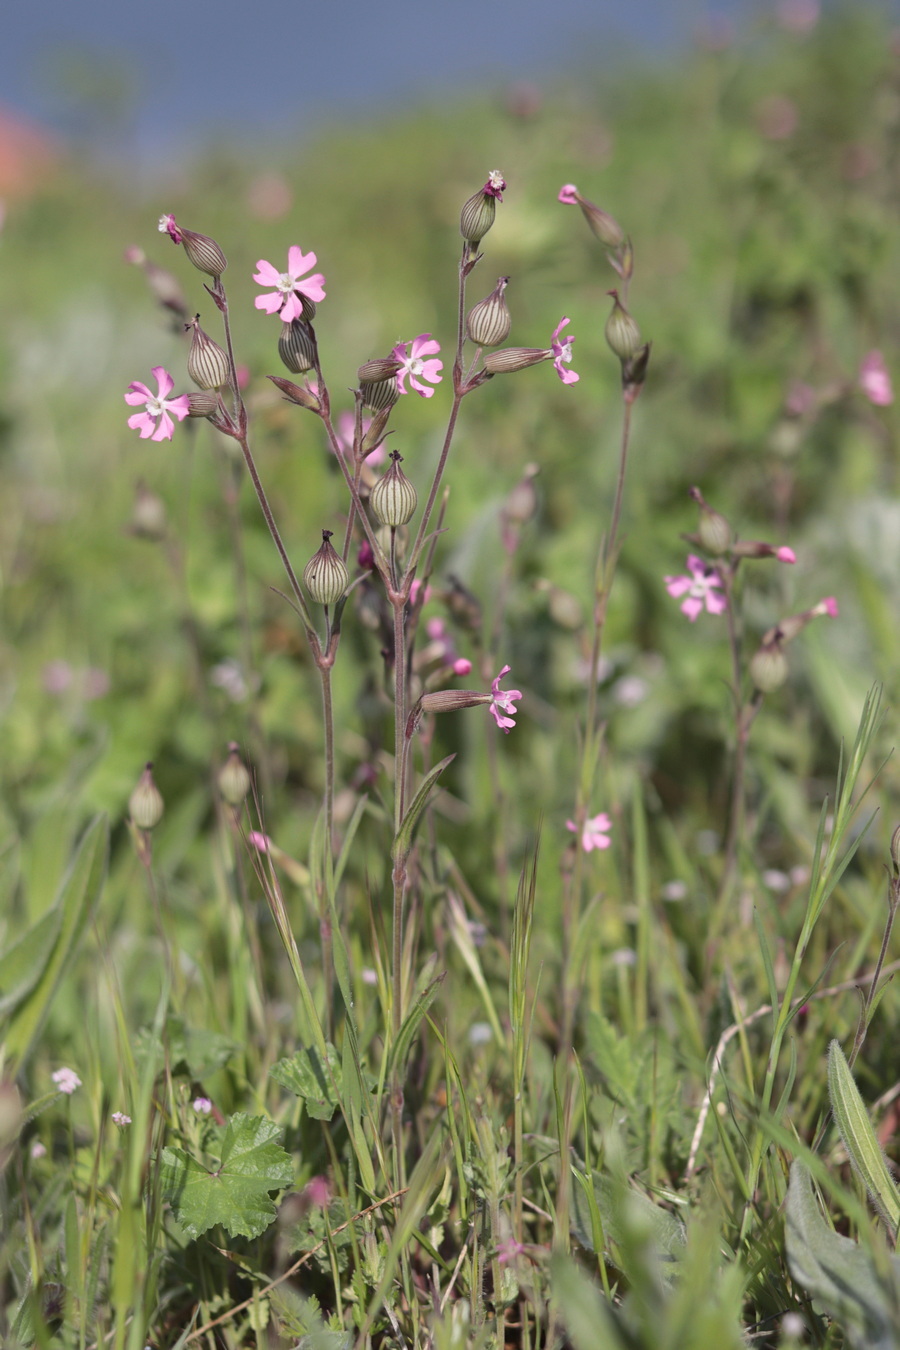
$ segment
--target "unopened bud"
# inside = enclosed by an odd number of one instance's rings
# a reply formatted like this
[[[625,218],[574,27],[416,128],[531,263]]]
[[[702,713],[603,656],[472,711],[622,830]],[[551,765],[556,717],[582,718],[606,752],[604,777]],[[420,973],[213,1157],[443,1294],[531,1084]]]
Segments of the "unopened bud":
[[[218,788],[224,800],[233,807],[240,807],[251,788],[251,776],[241,757],[237,743],[233,742],[228,746],[229,754],[217,777]]]
[[[504,298],[504,293],[509,281],[509,277],[500,277],[492,293],[472,307],[466,319],[466,331],[470,340],[480,346],[487,347],[496,346],[508,337],[511,327],[511,316]]]
[[[575,185],[567,184],[559,191],[558,200],[566,204],[577,204],[592,231],[604,246],[609,249],[618,249],[623,243],[625,239],[624,231],[615,219],[592,202],[582,196]]]
[[[311,597],[315,602],[325,605],[336,603],[344,594],[349,583],[349,575],[346,565],[330,543],[332,532],[325,530],[322,534],[323,543],[307,564],[303,574],[304,583]]]
[[[788,662],[783,649],[781,640],[777,639],[768,643],[764,642],[754,654],[749,663],[749,672],[754,685],[761,693],[771,693],[785,683],[789,672]]]
[[[361,380],[359,385],[361,400],[364,407],[372,411],[390,410],[400,397],[400,391],[395,377],[377,379],[373,381]]]
[[[622,362],[621,367],[623,393],[625,401],[632,405],[639,395],[645,381],[651,352],[652,343],[647,343],[638,348],[631,358]]]
[[[202,418],[209,417],[219,409],[219,397],[215,392],[206,390],[193,391],[188,394],[189,404],[189,411],[188,416],[194,418]]]
[[[218,389],[230,381],[230,365],[227,352],[199,326],[199,315],[195,315],[194,319],[184,326],[191,331],[191,343],[187,363],[188,374],[201,389],[206,390]]]
[[[475,247],[490,229],[494,222],[496,213],[496,201],[502,201],[502,191],[507,187],[500,171],[494,170],[490,174],[484,187],[467,200],[461,211],[460,220],[460,230],[462,237]]]
[[[143,831],[152,831],[159,822],[164,812],[164,801],[155,783],[152,773],[152,764],[148,762],[129,799],[129,808],[131,819],[136,827]]]
[[[689,494],[699,507],[699,521],[697,533],[700,544],[709,553],[716,556],[728,553],[732,539],[732,529],[727,519],[720,513],[708,505],[697,487],[691,487]]]
[[[372,419],[368,429],[363,438],[361,448],[361,453],[365,457],[378,447],[382,440],[390,413],[390,407],[378,411]]]
[[[282,377],[268,376],[267,378],[282,392],[287,400],[306,409],[317,413],[321,412],[321,402],[318,396],[306,387],[297,384]]]
[[[281,325],[282,330],[278,342],[278,350],[280,358],[287,369],[297,374],[304,373],[315,367],[316,348],[314,336],[307,323],[302,319],[295,319],[290,323]]]
[[[637,323],[621,303],[617,291],[612,290],[607,293],[614,299],[614,306],[605,326],[605,335],[609,346],[622,362],[630,360],[637,352],[640,345],[640,331]]]
[[[552,358],[553,350],[510,347],[488,353],[484,359],[485,369],[492,375],[500,373],[513,373]]]
[[[392,356],[383,358],[377,358],[366,362],[358,368],[357,379],[361,384],[385,381],[395,376],[402,369],[402,363]]]
[[[209,237],[178,226],[172,214],[162,216],[159,223],[160,232],[168,233],[173,242],[182,245],[191,263],[199,270],[217,279],[227,267],[227,262],[224,254],[216,241]]]
[[[731,554],[735,557],[755,559],[774,558],[782,562],[792,564],[796,562],[796,556],[793,550],[787,546],[777,546],[761,541],[740,540],[734,543],[731,549]]]
[[[373,513],[382,524],[395,528],[406,524],[414,514],[417,504],[417,493],[412,483],[400,468],[401,456],[396,450],[390,455],[391,463],[387,471],[372,487],[369,500]]]
[[[162,499],[148,488],[145,483],[139,482],[136,487],[131,518],[127,531],[137,537],[153,541],[158,541],[166,537],[167,529],[167,514],[165,505]]]

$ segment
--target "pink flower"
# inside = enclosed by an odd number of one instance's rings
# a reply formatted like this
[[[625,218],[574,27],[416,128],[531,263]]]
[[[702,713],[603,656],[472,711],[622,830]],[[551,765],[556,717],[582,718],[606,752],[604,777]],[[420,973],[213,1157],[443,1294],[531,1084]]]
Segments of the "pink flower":
[[[209,1115],[212,1111],[212,1104],[209,1098],[198,1096],[193,1101],[192,1105],[195,1112],[201,1115]]]
[[[254,302],[256,308],[264,310],[269,314],[279,312],[283,322],[289,323],[303,315],[302,295],[316,304],[325,298],[324,277],[320,272],[302,280],[303,274],[317,263],[315,252],[304,255],[299,245],[289,247],[287,271],[279,273],[273,265],[263,259],[257,262],[258,271],[253,278],[259,285],[276,288],[256,298]]]
[[[689,575],[665,576],[666,589],[673,598],[687,595],[680,608],[693,623],[705,607],[708,612],[715,615],[721,614],[727,607],[726,597],[718,593],[722,585],[717,569],[693,554],[686,559]]]
[[[81,1079],[72,1068],[63,1067],[54,1072],[51,1077],[59,1092],[71,1096],[81,1084]]]
[[[489,174],[486,182],[482,190],[485,195],[493,197],[497,200],[502,202],[502,192],[506,189],[507,185],[505,180],[499,170],[492,170]]]
[[[336,435],[342,454],[352,458],[353,452],[355,428],[355,415],[345,409],[338,415],[335,428]],[[377,447],[366,455],[366,462],[374,467],[386,459],[387,453],[383,444]],[[364,438],[371,424],[372,418],[362,417],[362,433]]]
[[[518,712],[513,704],[524,696],[520,690],[503,691],[499,688],[500,682],[512,667],[506,664],[492,682],[492,690],[490,712],[499,727],[507,734],[515,725],[514,715]]]
[[[880,351],[876,349],[869,352],[862,361],[859,373],[859,385],[863,393],[872,404],[878,406],[889,406],[894,401],[891,380]]]
[[[176,222],[174,215],[169,212],[160,217],[158,225],[159,232],[167,233],[175,244],[180,244],[183,239],[183,235]]]
[[[174,386],[174,379],[162,366],[153,368],[151,374],[156,378],[158,390],[155,396],[146,385],[137,381],[131,383],[124,399],[129,406],[145,405],[145,412],[133,414],[128,420],[128,427],[139,430],[141,439],[149,438],[155,441],[171,440],[174,428],[171,413],[181,421],[188,415],[190,407],[189,395],[184,394],[170,400],[167,396]]]
[[[811,613],[816,616],[825,616],[834,618],[838,617],[839,611],[838,604],[835,597],[826,597],[818,602],[813,608]]]
[[[796,564],[796,556],[793,550],[787,546],[780,546],[775,551],[775,555],[778,560],[790,564]]]
[[[116,1111],[112,1113],[111,1120],[120,1128],[124,1128],[132,1123],[132,1118],[123,1112]]]
[[[250,831],[247,837],[249,844],[259,852],[263,854],[268,854],[273,846],[271,840],[265,833],[258,831]]]
[[[578,188],[573,184],[566,184],[560,190],[558,194],[558,202],[565,204],[578,204]]]
[[[563,317],[553,333],[551,345],[554,356],[553,364],[562,382],[567,385],[572,384],[579,381],[580,377],[575,371],[562,369],[564,365],[568,365],[572,360],[572,346],[575,340],[574,336],[569,336],[563,341],[558,340],[561,331],[570,321],[567,317]]]
[[[435,391],[421,383],[422,378],[435,385],[441,381],[442,362],[434,359],[422,360],[423,357],[433,357],[440,349],[440,344],[427,333],[420,335],[411,342],[401,343],[394,347],[392,354],[393,358],[402,363],[402,368],[396,375],[397,386],[402,395],[408,392],[404,387],[403,381],[409,374],[410,386],[423,397],[430,398]]]
[[[581,834],[581,842],[584,852],[590,852],[595,849],[604,850],[610,847],[609,833],[613,827],[609,814],[601,813],[585,820]],[[578,828],[574,821],[568,820],[565,825],[571,832],[577,832]]]
[[[415,578],[411,584],[410,590],[409,603],[411,607],[420,603],[424,606],[430,599],[432,594],[432,590],[431,586],[426,584],[423,592],[423,583],[419,578]],[[419,598],[421,594],[421,602]]]

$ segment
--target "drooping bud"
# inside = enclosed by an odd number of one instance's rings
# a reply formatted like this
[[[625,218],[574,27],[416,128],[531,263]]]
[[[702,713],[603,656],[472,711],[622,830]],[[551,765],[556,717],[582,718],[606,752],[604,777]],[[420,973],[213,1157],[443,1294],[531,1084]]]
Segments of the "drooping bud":
[[[729,550],[733,536],[730,524],[723,515],[708,505],[697,486],[689,489],[689,496],[697,503],[699,510],[699,521],[697,535],[701,546],[709,553],[715,556],[726,554]]]
[[[152,831],[159,822],[164,812],[164,802],[152,774],[152,763],[148,762],[129,799],[129,809],[132,822],[139,829],[147,832]]]
[[[189,407],[188,417],[202,418],[209,417],[219,409],[219,399],[217,393],[207,390],[201,390],[188,393]]]
[[[640,331],[637,323],[621,303],[616,289],[607,293],[613,298],[614,306],[605,326],[605,335],[609,346],[622,363],[634,357],[640,345]]]
[[[305,386],[300,386],[293,382],[278,376],[267,376],[269,380],[281,390],[287,400],[306,409],[317,413],[321,412],[321,402],[318,396]]]
[[[373,512],[382,524],[395,528],[406,524],[414,514],[417,504],[417,493],[412,483],[400,468],[402,457],[397,451],[392,451],[390,467],[371,489],[369,501]]]
[[[553,358],[553,350],[510,347],[488,353],[484,359],[485,368],[490,375],[515,372]]]
[[[484,187],[468,199],[461,210],[460,221],[460,231],[463,238],[475,248],[494,223],[496,212],[496,201],[502,201],[502,193],[507,184],[498,170],[492,170]]]
[[[508,337],[511,327],[511,316],[504,298],[504,293],[509,281],[509,277],[500,277],[492,293],[472,307],[466,319],[466,331],[470,340],[480,346],[487,347],[496,346]]]
[[[604,246],[611,250],[618,249],[625,241],[624,231],[615,219],[592,202],[582,196],[574,184],[567,184],[559,191],[558,200],[565,204],[577,204],[592,231]]]
[[[349,583],[349,573],[342,559],[330,543],[332,532],[325,529],[322,533],[323,544],[306,565],[303,575],[304,583],[311,597],[315,602],[325,605],[336,603],[344,594]]]
[[[201,389],[206,390],[218,389],[230,381],[230,365],[227,352],[199,326],[199,315],[195,315],[194,319],[184,326],[191,331],[191,343],[187,363],[188,374]]]
[[[771,693],[782,685],[788,677],[789,669],[781,638],[777,636],[771,641],[762,643],[751,659],[749,665],[749,672],[754,685],[761,693]]]
[[[280,358],[287,369],[297,374],[304,373],[315,367],[316,347],[314,336],[307,323],[302,319],[295,319],[290,323],[281,325],[281,333],[278,340],[278,350]]]
[[[787,546],[777,546],[761,541],[740,540],[734,543],[730,551],[734,557],[748,558],[752,559],[775,558],[779,561],[791,564],[796,563],[796,556],[793,550]]]
[[[159,541],[167,536],[167,514],[165,505],[162,499],[141,481],[136,486],[131,518],[127,528],[129,533],[137,537],[152,541]]]
[[[252,785],[250,773],[243,761],[236,742],[231,742],[228,747],[229,755],[218,773],[217,782],[219,790],[224,800],[233,807],[239,807],[246,797]]]
[[[402,363],[392,356],[383,358],[377,358],[366,362],[357,369],[357,380],[362,384],[382,382],[396,376],[402,367]]]
[[[782,642],[790,641],[810,622],[815,618],[825,616],[834,618],[838,616],[838,605],[834,597],[826,597],[808,610],[781,620],[777,626],[767,632],[763,639],[764,643],[771,640],[776,633]]]
[[[178,226],[173,215],[168,214],[161,217],[159,224],[159,232],[168,233],[173,242],[182,245],[191,263],[200,271],[217,279],[227,267],[227,259],[216,241],[209,237]]]

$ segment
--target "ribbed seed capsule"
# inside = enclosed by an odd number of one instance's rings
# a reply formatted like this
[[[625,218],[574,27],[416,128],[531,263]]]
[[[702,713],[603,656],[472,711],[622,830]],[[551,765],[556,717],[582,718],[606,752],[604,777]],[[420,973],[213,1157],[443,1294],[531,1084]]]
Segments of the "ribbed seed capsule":
[[[612,290],[607,293],[614,299],[614,306],[605,326],[605,336],[610,348],[621,361],[627,361],[634,356],[640,345],[640,331],[636,322],[620,302],[617,290]]]
[[[511,347],[488,353],[484,360],[485,369],[491,374],[515,372],[549,359],[553,356],[552,350]]]
[[[321,412],[321,401],[318,396],[304,386],[299,386],[293,382],[278,376],[268,376],[267,378],[279,389],[287,400],[306,409],[317,413]]]
[[[492,293],[472,307],[466,319],[466,329],[468,337],[479,346],[488,347],[496,346],[506,340],[511,328],[511,316],[504,298],[504,293],[509,282],[509,277],[500,277]]]
[[[749,671],[754,685],[761,693],[770,693],[780,687],[788,677],[789,670],[788,663],[780,641],[770,643],[763,643],[753,656],[749,664]]]
[[[233,807],[241,806],[252,786],[250,774],[240,755],[237,743],[233,742],[228,746],[229,752],[228,757],[219,772],[217,780],[219,791],[226,802]]]
[[[402,369],[402,363],[393,357],[385,358],[377,358],[366,362],[358,368],[357,379],[361,384],[368,383],[381,382],[393,377]]]
[[[343,561],[329,542],[333,532],[325,530],[322,534],[323,543],[307,564],[303,574],[304,583],[311,597],[315,602],[325,605],[336,603],[344,594],[349,583],[349,573]]]
[[[494,197],[486,195],[480,191],[467,200],[462,208],[460,218],[460,231],[463,238],[469,242],[477,245],[493,225],[496,214],[496,202]]]
[[[181,229],[182,243],[186,254],[193,265],[199,270],[215,278],[219,277],[227,266],[227,260],[219,245],[212,238],[189,230]]]
[[[359,386],[363,406],[373,411],[389,409],[398,401],[400,394],[395,377],[373,381],[361,381]]]
[[[204,390],[189,392],[188,397],[190,406],[188,416],[194,418],[208,417],[217,411],[219,404],[219,398],[215,392]]]
[[[137,828],[144,831],[150,831],[159,823],[164,811],[164,801],[155,783],[152,773],[152,763],[148,762],[129,799],[129,810],[132,821]]]
[[[733,535],[730,523],[721,513],[710,507],[697,487],[691,487],[689,494],[699,507],[699,520],[697,534],[703,548],[715,556],[727,553],[731,546]]]
[[[307,323],[302,319],[295,319],[290,324],[281,324],[282,330],[278,342],[278,350],[280,358],[288,370],[298,374],[305,373],[314,367],[316,351],[314,337]]]
[[[385,474],[373,486],[370,493],[370,503],[373,513],[382,524],[395,528],[406,524],[414,514],[417,504],[417,493],[412,483],[399,467],[402,457],[397,451],[393,451],[390,457],[392,462]]]
[[[230,378],[230,368],[227,352],[199,327],[199,314],[185,327],[191,330],[191,343],[187,363],[188,374],[201,389],[208,390],[216,389],[228,383]]]

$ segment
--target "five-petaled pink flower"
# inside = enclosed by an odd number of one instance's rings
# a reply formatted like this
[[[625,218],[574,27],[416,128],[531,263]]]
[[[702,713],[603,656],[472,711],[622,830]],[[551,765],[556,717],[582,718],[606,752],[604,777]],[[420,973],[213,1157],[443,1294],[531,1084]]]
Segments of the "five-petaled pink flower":
[[[710,614],[719,615],[727,608],[727,600],[724,594],[720,594],[722,583],[717,569],[694,555],[688,555],[687,562],[689,575],[665,576],[666,589],[672,597],[687,596],[680,607],[692,623],[705,608]]]
[[[303,314],[302,296],[317,304],[325,298],[324,277],[320,272],[304,278],[304,274],[317,263],[315,253],[304,254],[299,246],[294,245],[288,249],[288,271],[279,273],[273,265],[265,260],[259,260],[257,266],[258,270],[253,279],[260,285],[275,288],[267,293],[259,296],[254,301],[255,307],[271,315],[279,311],[282,322],[289,323]]]
[[[410,342],[400,343],[392,349],[392,357],[402,364],[402,369],[397,372],[396,378],[398,389],[402,395],[408,392],[404,387],[404,380],[408,374],[411,388],[423,397],[430,398],[435,391],[421,383],[422,378],[432,384],[440,383],[443,363],[432,358],[440,351],[440,344],[426,333],[420,335]]]
[[[499,688],[500,682],[512,667],[506,664],[492,682],[492,690],[490,712],[499,727],[507,734],[515,725],[514,715],[518,712],[513,704],[523,697],[522,691],[516,690],[504,691]]]
[[[570,321],[568,317],[563,317],[553,333],[551,344],[554,356],[553,363],[559,377],[564,384],[568,385],[579,381],[580,377],[577,373],[569,369],[564,369],[572,360],[572,348],[575,338],[571,335],[560,341],[559,335],[561,331]]]
[[[190,408],[189,396],[185,394],[172,399],[167,397],[174,386],[174,379],[162,366],[153,368],[151,373],[156,379],[159,391],[154,395],[146,385],[137,381],[131,383],[123,399],[131,406],[145,405],[145,411],[133,414],[128,420],[128,427],[139,430],[141,439],[150,438],[155,441],[172,438],[174,427],[172,414],[181,421],[188,415]]]
[[[876,349],[869,352],[862,361],[859,373],[859,386],[866,397],[874,406],[889,406],[893,401],[893,393],[891,380],[880,351]]]
[[[589,852],[595,849],[602,850],[607,849],[611,843],[609,835],[612,828],[612,823],[608,814],[601,813],[593,817],[586,819],[581,831],[581,844],[584,851]],[[566,824],[567,830],[578,833],[578,826],[571,820],[567,820]]]

